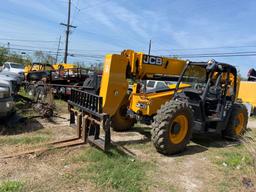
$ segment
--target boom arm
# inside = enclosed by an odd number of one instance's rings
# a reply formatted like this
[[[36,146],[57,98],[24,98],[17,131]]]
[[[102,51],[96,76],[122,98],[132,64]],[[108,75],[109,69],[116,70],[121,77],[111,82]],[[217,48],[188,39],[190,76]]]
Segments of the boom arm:
[[[120,55],[116,54],[111,54],[107,55],[105,59],[101,83],[100,96],[103,97],[103,111],[111,116],[113,116],[119,108],[121,104],[127,93],[128,87],[128,83],[127,78],[142,79],[149,79],[154,75],[164,75],[179,76],[183,69],[186,64],[186,61],[177,59],[162,57],[158,57],[144,54],[139,52],[135,52],[131,50],[124,50]]]

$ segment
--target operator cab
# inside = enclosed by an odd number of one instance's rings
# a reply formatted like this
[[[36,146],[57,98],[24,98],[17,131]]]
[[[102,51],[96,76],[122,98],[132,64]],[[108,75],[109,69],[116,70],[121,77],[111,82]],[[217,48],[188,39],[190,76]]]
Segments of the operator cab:
[[[226,118],[227,112],[235,101],[237,85],[236,86],[237,78],[237,73],[236,68],[231,65],[223,63],[219,63],[213,60],[207,62],[192,62],[188,61],[186,66],[184,70],[177,83],[176,87],[175,98],[180,100],[184,100],[188,102],[192,108],[195,114],[195,120],[199,122],[215,122],[222,121]],[[181,83],[187,83],[191,85],[191,88],[186,88],[181,92],[178,91],[178,88]]]

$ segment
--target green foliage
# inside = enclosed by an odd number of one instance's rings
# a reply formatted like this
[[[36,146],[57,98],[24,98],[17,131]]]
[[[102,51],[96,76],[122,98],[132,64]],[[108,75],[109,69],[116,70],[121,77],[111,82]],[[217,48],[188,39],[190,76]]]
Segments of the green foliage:
[[[112,150],[107,154],[99,150],[91,148],[91,149],[85,151],[84,153],[74,159],[77,162],[89,162],[84,169],[79,169],[79,175],[84,178],[89,179],[93,182],[98,186],[108,188],[112,188],[122,192],[137,192],[146,190],[145,179],[145,173],[147,168],[149,168],[149,164],[130,157],[116,150]]]
[[[25,59],[24,56],[21,55],[14,52],[12,52],[12,53],[8,51],[9,50],[3,47],[0,47],[0,65],[3,65],[3,63],[8,61],[18,63],[24,64],[25,65],[30,64],[32,63],[32,59],[28,56],[27,55]]]
[[[227,166],[229,168],[234,169],[238,169],[243,168],[249,165],[252,165],[252,160],[248,154],[247,153],[231,152],[226,152],[222,153],[222,160],[221,160],[216,163],[221,164],[223,164]]]
[[[3,48],[0,47],[0,65],[1,65],[5,62],[6,62],[7,59],[7,55],[8,53],[7,49]]]
[[[1,183],[0,186],[0,192],[18,192],[22,191],[24,185],[25,184],[19,181],[5,181]]]
[[[3,144],[9,145],[24,144],[34,144],[41,143],[45,141],[49,140],[49,137],[45,135],[38,135],[36,136],[4,136],[0,137],[0,143]]]

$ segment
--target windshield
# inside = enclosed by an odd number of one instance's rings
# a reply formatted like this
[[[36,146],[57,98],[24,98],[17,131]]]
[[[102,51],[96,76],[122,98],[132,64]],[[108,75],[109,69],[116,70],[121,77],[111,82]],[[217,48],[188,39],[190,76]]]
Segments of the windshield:
[[[181,81],[182,83],[186,83],[191,85],[192,87],[203,86],[203,88],[206,84],[207,75],[206,70],[203,66],[197,65],[189,65],[185,72],[185,73]]]
[[[20,69],[24,69],[24,66],[22,64],[18,64],[12,63],[10,64],[12,68]]]

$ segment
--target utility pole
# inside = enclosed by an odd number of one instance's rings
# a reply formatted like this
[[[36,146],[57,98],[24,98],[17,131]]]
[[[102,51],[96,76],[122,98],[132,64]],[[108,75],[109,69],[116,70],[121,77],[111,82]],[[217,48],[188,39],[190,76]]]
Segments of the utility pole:
[[[7,48],[8,56],[8,60],[10,60],[10,42],[7,42]]]
[[[65,46],[64,59],[64,63],[67,63],[68,51],[69,36],[70,32],[70,27],[72,28],[76,28],[76,26],[70,25],[70,21],[71,9],[71,0],[69,0],[68,3],[68,15],[67,24],[61,23],[60,24],[67,27],[66,32],[66,37]]]
[[[8,53],[10,53],[10,41],[9,43],[8,41],[7,46]]]
[[[148,55],[150,55],[151,51],[151,39],[149,42],[149,46]]]
[[[57,49],[55,62],[57,63],[58,62],[58,58],[60,46],[61,40],[61,36],[59,37],[58,48]]]

